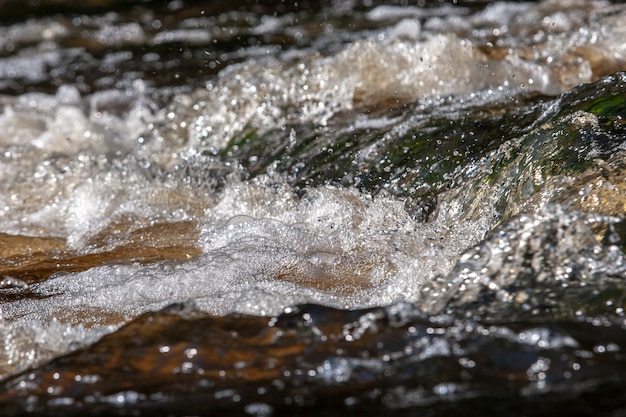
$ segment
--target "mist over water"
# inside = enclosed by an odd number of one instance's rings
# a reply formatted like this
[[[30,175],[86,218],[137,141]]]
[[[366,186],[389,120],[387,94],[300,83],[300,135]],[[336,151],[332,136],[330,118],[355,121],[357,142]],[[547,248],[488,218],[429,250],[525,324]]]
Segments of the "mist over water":
[[[626,68],[626,8],[617,2],[552,0],[539,2],[471,2],[401,5],[394,2],[206,5],[183,1],[134,3],[113,8],[97,2],[75,9],[61,5],[15,9],[0,20],[0,372],[0,405],[7,415],[153,414],[180,415],[212,413],[260,415],[307,414],[321,406],[331,414],[409,415],[429,409],[436,415],[453,414],[477,401],[479,414],[533,412],[540,415],[618,413],[625,411],[624,255]]]

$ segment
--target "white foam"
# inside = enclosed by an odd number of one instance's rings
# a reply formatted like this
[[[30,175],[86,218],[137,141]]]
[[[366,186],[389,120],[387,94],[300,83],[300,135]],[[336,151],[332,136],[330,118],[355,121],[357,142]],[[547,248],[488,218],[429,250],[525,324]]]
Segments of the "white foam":
[[[590,6],[581,5],[569,20],[564,21],[563,14],[529,4],[514,5],[497,3],[468,19],[464,26],[453,25],[459,33],[433,34],[433,27],[446,28],[447,24],[425,23],[426,32],[421,30],[419,21],[413,18],[401,20],[383,36],[376,36],[351,43],[343,50],[331,56],[286,54],[283,58],[249,59],[222,72],[218,82],[209,85],[208,91],[198,91],[190,99],[180,99],[180,104],[190,101],[192,109],[176,107],[172,111],[194,118],[188,129],[193,148],[207,148],[215,151],[224,148],[230,139],[247,127],[261,131],[299,122],[311,122],[324,125],[338,112],[350,110],[361,103],[373,104],[395,100],[399,103],[436,95],[456,95],[485,90],[499,91],[503,95],[510,95],[525,90],[554,95],[581,83],[593,81],[593,60],[601,57],[618,64],[624,61],[623,27],[626,19],[623,12],[602,13],[601,3]],[[501,45],[510,47],[499,59],[483,52],[487,40],[495,34],[501,37],[511,31],[518,35],[515,40]],[[531,25],[526,13],[543,22],[551,29]],[[486,32],[476,37],[465,29],[484,26]],[[580,48],[588,48],[587,52],[575,53]],[[535,40],[527,31],[538,34]]]
[[[0,170],[0,206],[6,214],[0,221],[4,233],[65,236],[92,231],[93,221],[102,221],[103,217],[111,214],[113,207],[106,212],[106,207],[116,203],[115,209],[126,200],[118,198],[131,190],[130,195],[135,196],[132,190],[148,195],[163,186],[150,187],[145,184],[137,184],[137,188],[127,186],[135,181],[141,181],[140,176],[129,174],[133,167],[126,167],[127,171],[112,169],[110,157],[120,160],[142,146],[137,139],[146,128],[146,123],[155,119],[147,103],[132,97],[132,92],[101,92],[83,99],[74,87],[61,87],[56,95],[25,94],[17,98],[2,97],[4,106],[0,118],[0,128],[4,133],[0,139],[0,145],[4,148]],[[128,110],[120,114],[113,114],[109,109],[119,111],[120,107]]]
[[[421,25],[418,19],[414,19],[406,18],[397,23],[394,27],[391,28],[389,32],[392,37],[399,38],[409,39],[414,40],[418,40],[421,32]]]
[[[94,342],[107,333],[114,331],[117,327],[99,326],[88,329],[81,325],[73,325],[62,323],[55,319],[47,319],[43,322],[35,319],[24,320],[20,322],[10,322],[0,318],[0,377],[27,369],[29,367],[39,365],[53,358]]]
[[[462,250],[478,241],[486,232],[475,224],[460,225],[454,230],[436,222],[428,224],[416,223],[404,211],[402,202],[390,197],[363,195],[354,190],[325,187],[310,190],[302,200],[279,188],[272,189],[263,184],[231,183],[224,193],[224,198],[212,209],[208,209],[199,241],[206,253],[188,262],[161,262],[149,265],[110,265],[93,268],[84,272],[62,275],[31,287],[36,292],[51,296],[43,299],[17,301],[3,305],[4,317],[21,323],[23,311],[28,311],[28,320],[50,321],[68,311],[83,311],[87,321],[100,322],[98,315],[134,316],[148,310],[158,309],[173,302],[193,300],[203,309],[218,315],[234,311],[258,314],[276,314],[293,303],[312,302],[350,308],[388,304],[394,301],[416,299],[422,281],[447,273]]]
[[[365,14],[366,19],[374,21],[383,21],[401,19],[409,17],[416,18],[421,18],[435,16],[463,15],[469,11],[465,8],[459,7],[451,7],[446,5],[435,8],[427,8],[415,6],[405,6],[383,5],[379,5]]]
[[[475,48],[471,41],[451,35],[436,35],[422,42],[416,42],[418,27],[401,22],[396,28],[396,36],[384,41],[368,40],[354,42],[335,56],[323,57],[313,54],[299,59],[295,62],[276,59],[252,60],[229,68],[221,74],[219,82],[209,86],[208,91],[197,91],[191,99],[192,113],[196,115],[189,128],[189,137],[194,148],[222,149],[230,139],[247,127],[264,130],[296,122],[312,122],[324,125],[337,112],[351,109],[360,102],[375,103],[394,99],[400,102],[411,101],[423,96],[459,94],[501,86],[514,90],[533,77],[537,79],[534,87],[540,90],[552,85],[551,73],[540,66],[517,62],[492,60]],[[189,114],[188,109],[174,108],[173,112]],[[182,99],[178,103],[188,102]]]
[[[150,43],[156,45],[179,42],[183,42],[191,44],[206,44],[212,40],[212,34],[205,29],[183,29],[179,30],[169,30],[160,32],[151,38]]]

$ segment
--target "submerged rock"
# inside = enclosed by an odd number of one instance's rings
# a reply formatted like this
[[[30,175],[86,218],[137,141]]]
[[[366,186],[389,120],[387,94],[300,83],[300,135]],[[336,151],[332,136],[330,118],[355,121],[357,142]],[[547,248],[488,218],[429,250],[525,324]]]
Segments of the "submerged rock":
[[[621,326],[567,322],[484,324],[441,316],[427,317],[406,303],[387,307],[356,311],[344,311],[309,305],[295,307],[280,316],[267,318],[237,315],[214,317],[196,310],[192,305],[176,305],[143,316],[91,346],[5,381],[0,392],[0,408],[4,415],[156,415],[187,414],[324,415],[412,415],[418,411],[451,416],[469,407],[482,416],[502,411],[510,415],[580,415],[592,409],[601,415],[605,410],[625,410],[623,350],[626,346],[626,333]],[[596,395],[602,391],[602,402],[596,402]]]

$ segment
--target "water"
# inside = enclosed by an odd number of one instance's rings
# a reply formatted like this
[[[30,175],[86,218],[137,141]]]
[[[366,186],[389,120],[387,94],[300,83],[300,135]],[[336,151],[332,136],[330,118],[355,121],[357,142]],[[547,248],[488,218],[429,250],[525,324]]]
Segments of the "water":
[[[115,10],[100,1],[82,9],[6,5],[0,29],[0,310],[0,370],[2,415],[313,415],[457,415],[470,407],[476,414],[615,415],[625,414],[624,245],[626,94],[626,8],[619,3],[555,0],[529,3],[471,2],[410,6],[387,2],[198,5],[182,1],[121,5]]]

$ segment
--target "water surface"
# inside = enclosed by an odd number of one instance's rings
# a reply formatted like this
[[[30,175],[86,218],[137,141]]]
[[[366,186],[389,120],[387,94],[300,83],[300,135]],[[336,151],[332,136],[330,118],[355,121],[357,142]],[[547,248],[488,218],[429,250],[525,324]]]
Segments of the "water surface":
[[[479,415],[620,415],[625,413],[624,250],[626,91],[626,8],[617,2],[552,0],[540,2],[426,2],[417,6],[388,2],[230,3],[226,6],[182,1],[110,4],[104,2],[30,5],[0,4],[0,190],[0,370],[2,415],[313,415],[457,415],[470,407]]]

